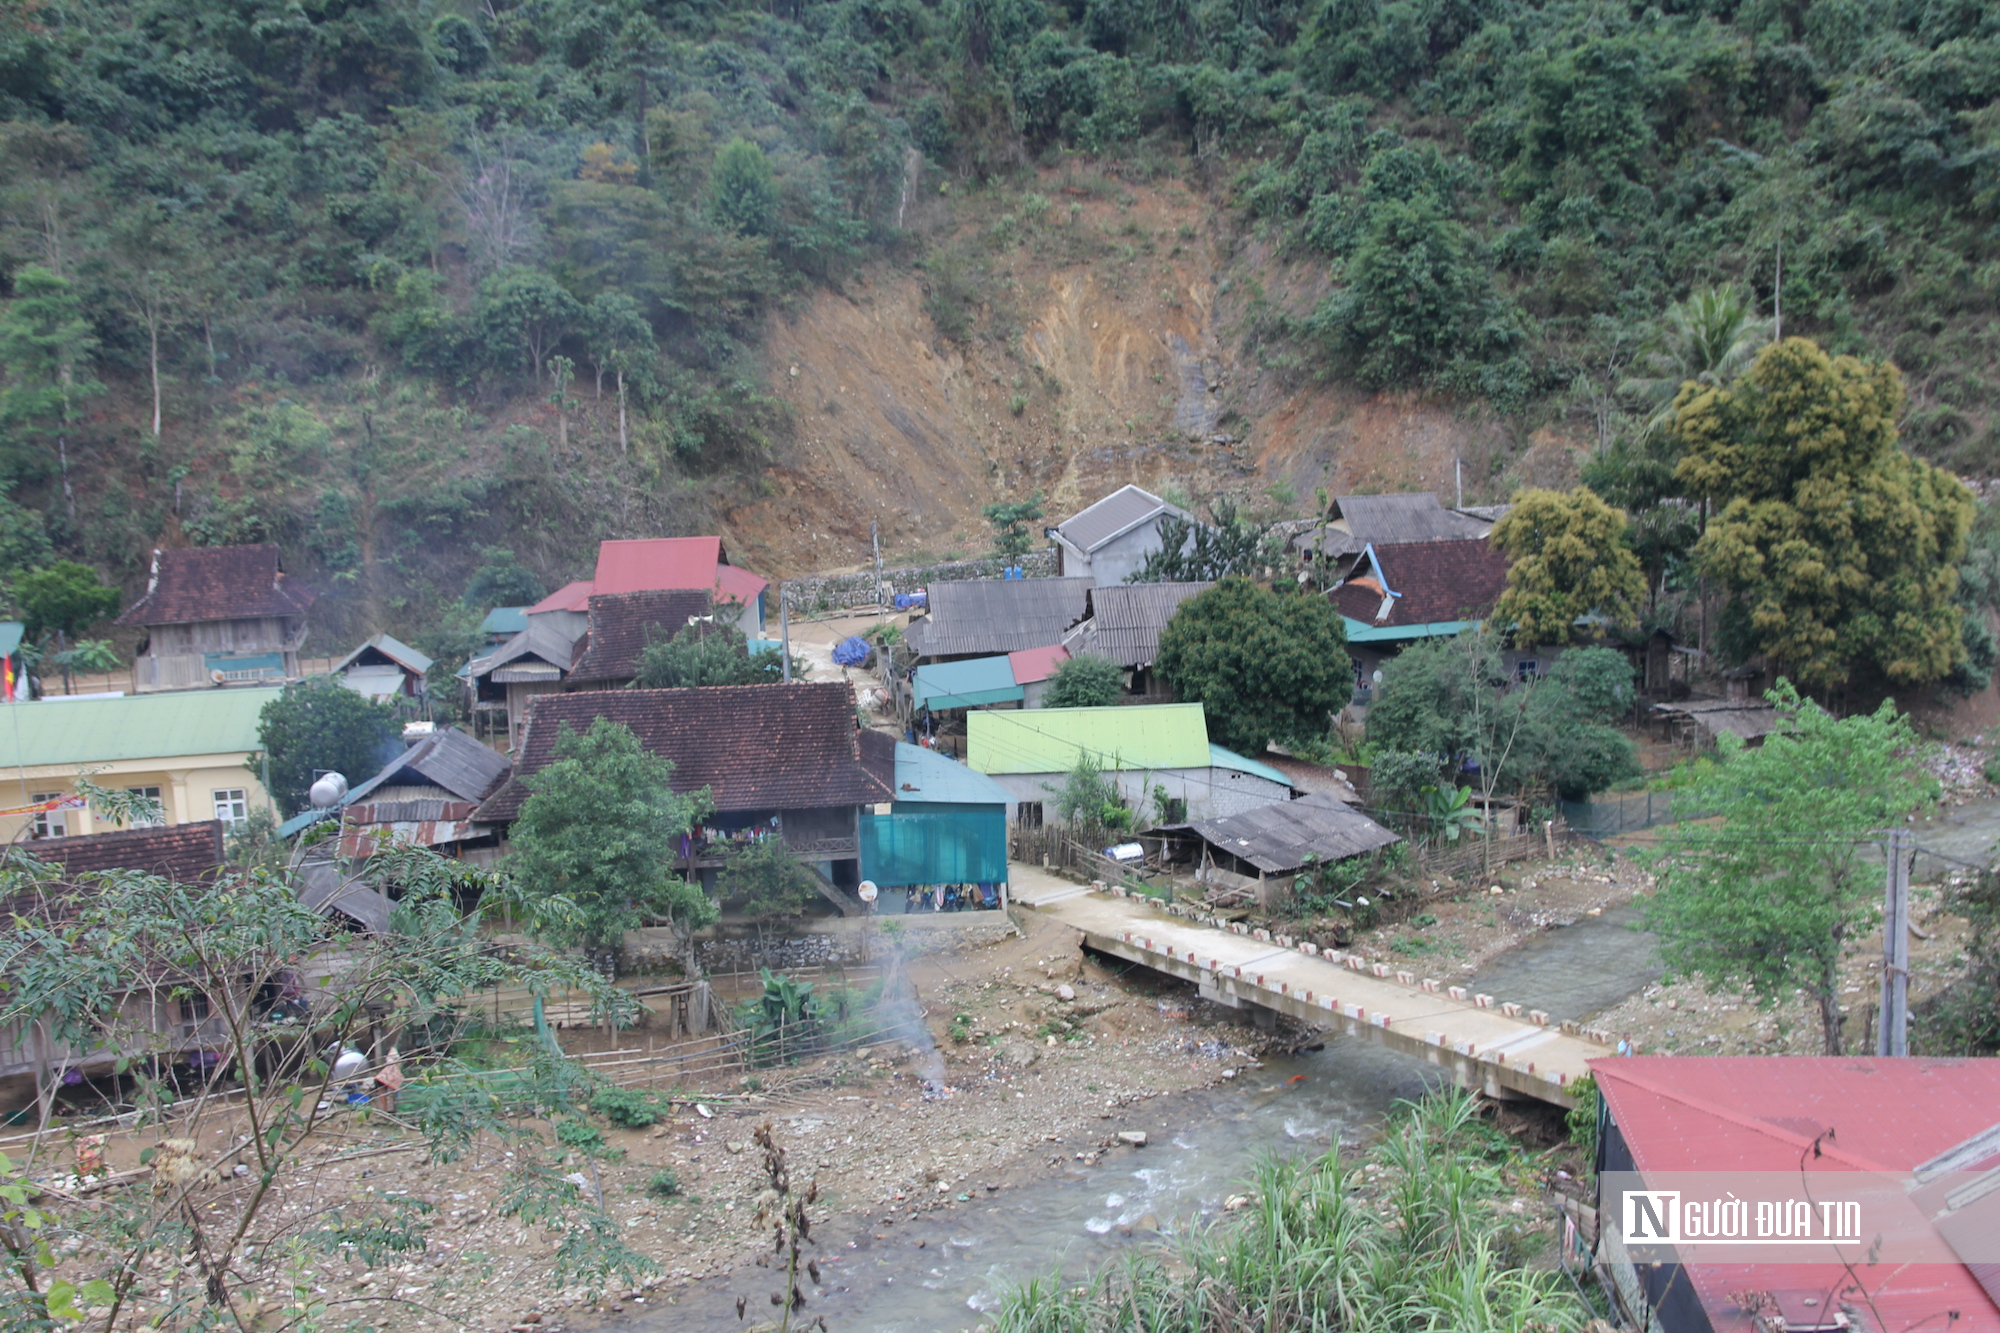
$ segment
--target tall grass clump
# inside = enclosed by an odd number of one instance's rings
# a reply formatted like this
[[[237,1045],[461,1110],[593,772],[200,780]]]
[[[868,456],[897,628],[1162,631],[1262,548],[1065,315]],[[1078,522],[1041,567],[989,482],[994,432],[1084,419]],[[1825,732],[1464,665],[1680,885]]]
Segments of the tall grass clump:
[[[997,1315],[999,1333],[1304,1333],[1445,1333],[1576,1333],[1593,1314],[1556,1273],[1527,1267],[1530,1239],[1499,1210],[1513,1195],[1500,1170],[1507,1154],[1506,1140],[1478,1119],[1473,1099],[1453,1090],[1398,1106],[1378,1143],[1351,1163],[1334,1150],[1315,1160],[1267,1160],[1259,1165],[1245,1215],[1188,1235],[1170,1248],[1132,1255],[1079,1283],[1054,1273],[1030,1281],[1007,1297]]]

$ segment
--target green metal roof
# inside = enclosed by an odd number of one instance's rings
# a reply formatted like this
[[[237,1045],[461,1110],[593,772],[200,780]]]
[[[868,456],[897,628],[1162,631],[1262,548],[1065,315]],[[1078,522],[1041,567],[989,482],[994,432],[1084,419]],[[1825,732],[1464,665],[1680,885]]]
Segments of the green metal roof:
[[[1211,759],[1201,704],[1165,705],[979,712],[967,715],[969,766],[986,773],[1063,773],[1075,767],[1079,753],[1090,752],[1104,768],[1128,769],[1208,768]]]
[[[0,656],[12,656],[19,647],[24,634],[24,626],[22,622],[0,622]]]
[[[1434,637],[1449,637],[1478,628],[1481,622],[1474,620],[1459,620],[1400,626],[1374,626],[1343,616],[1347,642],[1352,643],[1385,642]]]
[[[895,748],[894,800],[899,803],[1005,805],[1011,798],[1007,790],[985,775],[942,754],[900,741]]]
[[[264,705],[279,696],[282,688],[218,688],[111,698],[46,699],[30,703],[0,706],[0,768],[68,765],[254,751],[258,749],[258,720]]]
[[[1025,692],[1015,679],[1009,657],[1003,655],[951,662],[918,666],[912,681],[914,706],[935,711],[948,708],[974,708],[986,704],[1023,700]]]
[[[1288,788],[1292,785],[1287,775],[1266,764],[1245,757],[1210,743],[1209,748],[1210,766],[1235,770],[1263,778]]]
[[[489,611],[479,627],[480,631],[490,635],[521,633],[527,628],[526,607],[499,607]]]

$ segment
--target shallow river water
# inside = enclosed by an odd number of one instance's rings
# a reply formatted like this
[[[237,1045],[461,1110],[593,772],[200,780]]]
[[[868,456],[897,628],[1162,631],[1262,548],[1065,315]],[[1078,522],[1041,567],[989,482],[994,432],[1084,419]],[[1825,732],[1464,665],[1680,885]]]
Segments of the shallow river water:
[[[1269,1062],[1217,1088],[1141,1103],[1102,1123],[1105,1132],[1137,1128],[1149,1134],[1146,1148],[1113,1148],[1093,1167],[1073,1160],[1073,1144],[1064,1144],[1062,1165],[1019,1170],[1000,1191],[946,1211],[882,1223],[883,1215],[831,1221],[816,1232],[826,1294],[808,1309],[840,1333],[929,1333],[974,1327],[1005,1291],[1054,1268],[1077,1274],[1220,1210],[1267,1154],[1314,1154],[1364,1140],[1396,1101],[1419,1096],[1442,1076],[1435,1067],[1354,1038],[1333,1038],[1320,1050]],[[1566,1017],[1582,1018],[1618,1002],[1659,976],[1652,939],[1631,929],[1637,912],[1622,908],[1538,936],[1490,963],[1472,978],[1482,990]],[[740,1330],[735,1298],[765,1303],[772,1276],[755,1268],[681,1291],[675,1304],[613,1321],[620,1333]]]

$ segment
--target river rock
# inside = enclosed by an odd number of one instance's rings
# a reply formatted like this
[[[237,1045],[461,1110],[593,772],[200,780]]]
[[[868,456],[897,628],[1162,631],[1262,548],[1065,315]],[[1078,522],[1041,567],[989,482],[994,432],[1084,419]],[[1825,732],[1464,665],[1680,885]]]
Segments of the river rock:
[[[1076,997],[1076,991],[1069,984],[1060,984],[1055,989],[1056,997],[1063,1001],[1074,1001]]]
[[[1120,1141],[1134,1147],[1144,1147],[1147,1142],[1147,1134],[1142,1131],[1119,1131],[1117,1137]]]

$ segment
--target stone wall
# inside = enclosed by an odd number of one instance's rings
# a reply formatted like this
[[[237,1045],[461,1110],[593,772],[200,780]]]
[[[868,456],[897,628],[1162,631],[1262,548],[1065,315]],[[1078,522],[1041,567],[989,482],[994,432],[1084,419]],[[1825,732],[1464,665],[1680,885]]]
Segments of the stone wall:
[[[1010,563],[1018,564],[1029,578],[1054,577],[1057,567],[1056,551],[1051,549],[1032,552],[1014,562],[998,556],[969,560],[883,570],[881,595],[887,599],[928,586],[931,582],[998,578]],[[871,572],[790,579],[784,583],[785,595],[794,614],[805,615],[876,603],[876,580]]]

